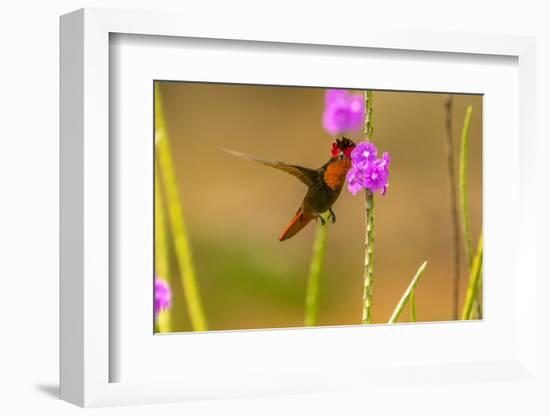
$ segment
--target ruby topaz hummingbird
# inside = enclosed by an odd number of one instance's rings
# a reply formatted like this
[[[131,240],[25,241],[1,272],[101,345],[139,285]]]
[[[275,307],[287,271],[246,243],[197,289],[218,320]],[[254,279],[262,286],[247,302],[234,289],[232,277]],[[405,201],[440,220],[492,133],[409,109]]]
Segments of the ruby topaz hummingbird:
[[[279,238],[281,242],[295,235],[313,219],[318,219],[325,225],[322,213],[329,211],[332,224],[337,220],[332,207],[338,198],[345,183],[347,173],[351,166],[351,153],[356,144],[348,138],[342,138],[336,140],[332,145],[330,158],[324,165],[317,169],[313,169],[281,162],[265,160],[249,156],[232,150],[222,149],[231,154],[249,159],[286,172],[294,176],[306,185],[308,189],[300,207],[288,226],[284,230]]]

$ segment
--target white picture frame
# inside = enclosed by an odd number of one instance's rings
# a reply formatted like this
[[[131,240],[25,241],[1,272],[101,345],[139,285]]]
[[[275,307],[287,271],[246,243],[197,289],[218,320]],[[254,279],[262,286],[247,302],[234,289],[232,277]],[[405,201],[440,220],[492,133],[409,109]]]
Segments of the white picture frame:
[[[482,34],[412,32],[402,33],[362,27],[329,34],[320,28],[305,33],[283,29],[277,25],[253,24],[235,31],[230,22],[221,20],[206,28],[186,15],[97,9],[83,9],[61,17],[61,388],[61,399],[86,407],[191,400],[200,398],[251,397],[259,395],[355,391],[360,395],[367,389],[374,400],[381,400],[392,389],[406,395],[412,384],[426,394],[436,390],[442,397],[477,388],[486,393],[486,401],[499,398],[498,388],[486,387],[499,382],[516,389],[540,389],[541,385],[536,358],[537,339],[536,312],[536,220],[535,179],[527,173],[533,166],[532,154],[535,144],[535,44],[533,38]],[[236,359],[234,368],[213,366],[202,373],[197,369],[185,379],[170,378],[167,370],[160,377],[149,377],[152,370],[148,368],[146,380],[135,377],[119,377],[113,369],[126,358],[123,349],[113,348],[113,316],[117,308],[110,279],[116,260],[110,246],[111,231],[120,218],[112,215],[112,175],[118,170],[117,161],[110,154],[110,109],[111,79],[110,64],[111,42],[114,34],[157,36],[156,42],[178,39],[208,39],[255,45],[260,51],[263,45],[276,44],[281,51],[300,44],[305,50],[325,45],[333,51],[360,50],[408,51],[412,54],[429,52],[434,66],[437,60],[462,55],[474,64],[484,56],[507,57],[516,60],[518,94],[513,97],[512,126],[519,126],[519,131],[509,132],[515,152],[502,152],[504,158],[517,156],[511,180],[519,185],[510,191],[516,202],[510,208],[521,223],[516,236],[519,249],[511,255],[513,283],[518,283],[517,276],[522,269],[522,280],[516,291],[507,291],[505,296],[514,296],[510,338],[511,344],[499,350],[487,348],[477,361],[463,358],[453,363],[446,354],[432,358],[410,355],[407,362],[390,361],[353,368],[345,364],[324,368],[321,373],[277,361],[278,374],[267,367],[260,375],[246,369],[248,363]],[[259,342],[258,338],[300,337],[300,345],[307,345],[311,336],[327,344],[336,338],[352,342],[362,328],[350,327],[337,332],[323,329],[303,333],[298,330],[208,334],[199,350],[227,342],[237,349],[239,344]],[[450,323],[437,329],[445,337],[462,332],[466,339],[486,336],[493,318],[489,312],[483,327],[474,322],[467,326]],[[377,326],[378,341],[371,350],[385,350],[390,342],[408,332],[419,332],[416,325],[396,328]],[[181,335],[154,337],[156,349],[181,341]],[[485,241],[498,242],[498,235],[490,232]],[[435,327],[424,326],[424,336],[430,337]],[[457,383],[461,386],[445,389],[446,383]],[[146,303],[143,308],[145,315],[152,309]],[[498,334],[504,334],[505,328],[499,323]],[[247,80],[260,84],[263,79],[251,79]],[[134,326],[125,321],[124,328]],[[497,170],[498,164],[488,163]]]

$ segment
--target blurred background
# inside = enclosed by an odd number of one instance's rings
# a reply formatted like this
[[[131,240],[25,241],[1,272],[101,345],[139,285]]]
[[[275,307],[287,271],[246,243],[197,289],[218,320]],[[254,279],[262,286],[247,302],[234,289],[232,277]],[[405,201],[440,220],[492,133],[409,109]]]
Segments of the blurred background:
[[[321,126],[325,88],[315,88],[160,82],[167,131],[174,158],[178,187],[190,238],[202,300],[210,330],[222,330],[303,326],[306,285],[316,224],[312,223],[290,240],[279,242],[278,237],[294,215],[306,191],[305,186],[289,174],[219,151],[220,146],[255,156],[316,168],[329,160],[332,138]],[[390,186],[384,198],[376,194],[376,227],[374,289],[374,323],[386,322],[421,263],[428,260],[427,269],[416,291],[417,321],[452,320],[452,236],[449,189],[445,148],[445,94],[374,91],[374,140],[380,152],[391,153]],[[338,222],[329,226],[327,254],[321,285],[319,325],[361,324],[364,250],[364,192],[353,197],[345,188],[334,207]],[[458,164],[460,134],[467,106],[473,105],[469,161],[469,197],[474,247],[482,225],[482,95],[455,95],[452,116],[456,168]],[[171,262],[169,281],[173,292],[173,306],[170,312],[172,331],[192,330],[174,257]],[[461,234],[460,239],[461,270],[460,309],[463,303],[468,275]],[[407,307],[400,319],[407,321],[409,312]]]

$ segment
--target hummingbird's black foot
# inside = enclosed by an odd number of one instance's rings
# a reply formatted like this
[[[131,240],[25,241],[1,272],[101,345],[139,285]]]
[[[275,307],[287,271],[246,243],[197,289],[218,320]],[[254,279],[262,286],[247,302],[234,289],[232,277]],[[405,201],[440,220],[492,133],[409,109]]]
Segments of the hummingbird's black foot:
[[[316,221],[318,218],[321,222],[322,226],[325,226],[326,225],[326,221],[324,219],[321,215],[317,215],[316,217]]]
[[[330,213],[329,219],[330,219],[332,224],[334,224],[336,221],[336,216],[334,212],[331,210],[333,209],[329,209],[329,213]]]

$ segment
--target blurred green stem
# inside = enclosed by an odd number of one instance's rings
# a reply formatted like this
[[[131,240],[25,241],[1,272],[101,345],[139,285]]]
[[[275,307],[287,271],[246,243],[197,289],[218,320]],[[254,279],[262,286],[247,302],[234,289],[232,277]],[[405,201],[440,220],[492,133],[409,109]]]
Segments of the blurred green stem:
[[[457,207],[457,196],[454,160],[454,150],[452,136],[452,112],[453,102],[451,94],[447,94],[444,101],[445,117],[445,144],[447,160],[447,169],[449,185],[450,209],[452,240],[452,255],[453,259],[452,280],[452,315],[454,320],[459,319],[459,291],[460,269],[460,257],[459,253],[460,247],[460,222]]]
[[[155,82],[155,114],[156,118],[155,129],[155,136],[159,166],[162,172],[164,187],[168,209],[168,216],[172,229],[176,256],[192,327],[196,331],[207,331],[207,324],[203,309],[194,267],[188,235],[178,191],[175,171],[168,138],[166,131],[164,117],[158,83]]]
[[[476,312],[478,320],[479,318],[480,320],[483,316],[483,275],[482,271],[480,271],[480,275],[478,281],[478,285],[475,302],[476,306],[475,312]],[[474,318],[473,314],[473,310],[470,315],[470,319]]]
[[[365,217],[366,221],[365,225],[366,229],[364,267],[363,313],[362,316],[362,324],[368,324],[372,323],[373,282],[374,262],[374,233],[375,229],[374,222],[375,218],[374,211],[374,198],[373,193],[367,189],[365,191]],[[373,92],[369,90],[365,92],[365,127],[364,132],[366,140],[372,141],[374,133],[373,112]]]
[[[468,201],[468,175],[467,177],[470,130],[472,114],[472,106],[470,105],[467,109],[462,130],[461,139],[460,165],[459,168],[459,180],[460,202],[466,256],[470,272],[472,268],[473,258],[473,251],[471,229]],[[481,299],[482,290],[478,286],[475,299],[473,300],[475,308],[473,308],[472,313],[477,313],[479,319],[482,315],[482,297]],[[479,284],[481,286],[481,279]]]
[[[416,317],[416,306],[415,295],[415,291],[412,291],[410,297],[409,304],[410,302],[410,318],[411,322],[416,322],[417,318]]]
[[[312,259],[310,265],[306,297],[306,307],[305,326],[313,326],[317,324],[320,295],[320,283],[324,259],[326,251],[326,246],[329,222],[327,218],[324,217],[327,225],[317,224],[315,239],[313,247]]]
[[[424,272],[427,265],[427,260],[419,268],[395,309],[388,323],[392,324],[396,322],[408,300],[409,300],[414,292],[417,285]]]
[[[171,288],[171,277],[169,273],[169,264],[168,249],[165,216],[162,191],[158,163],[155,161],[155,269],[157,277],[166,281]],[[170,311],[163,311],[155,318],[157,319],[156,332],[171,332],[171,328]]]
[[[473,305],[480,287],[480,277],[482,273],[483,251],[483,242],[482,235],[480,235],[476,254],[474,258],[470,274],[465,303],[463,308],[462,315],[462,320],[472,319],[472,313]]]

